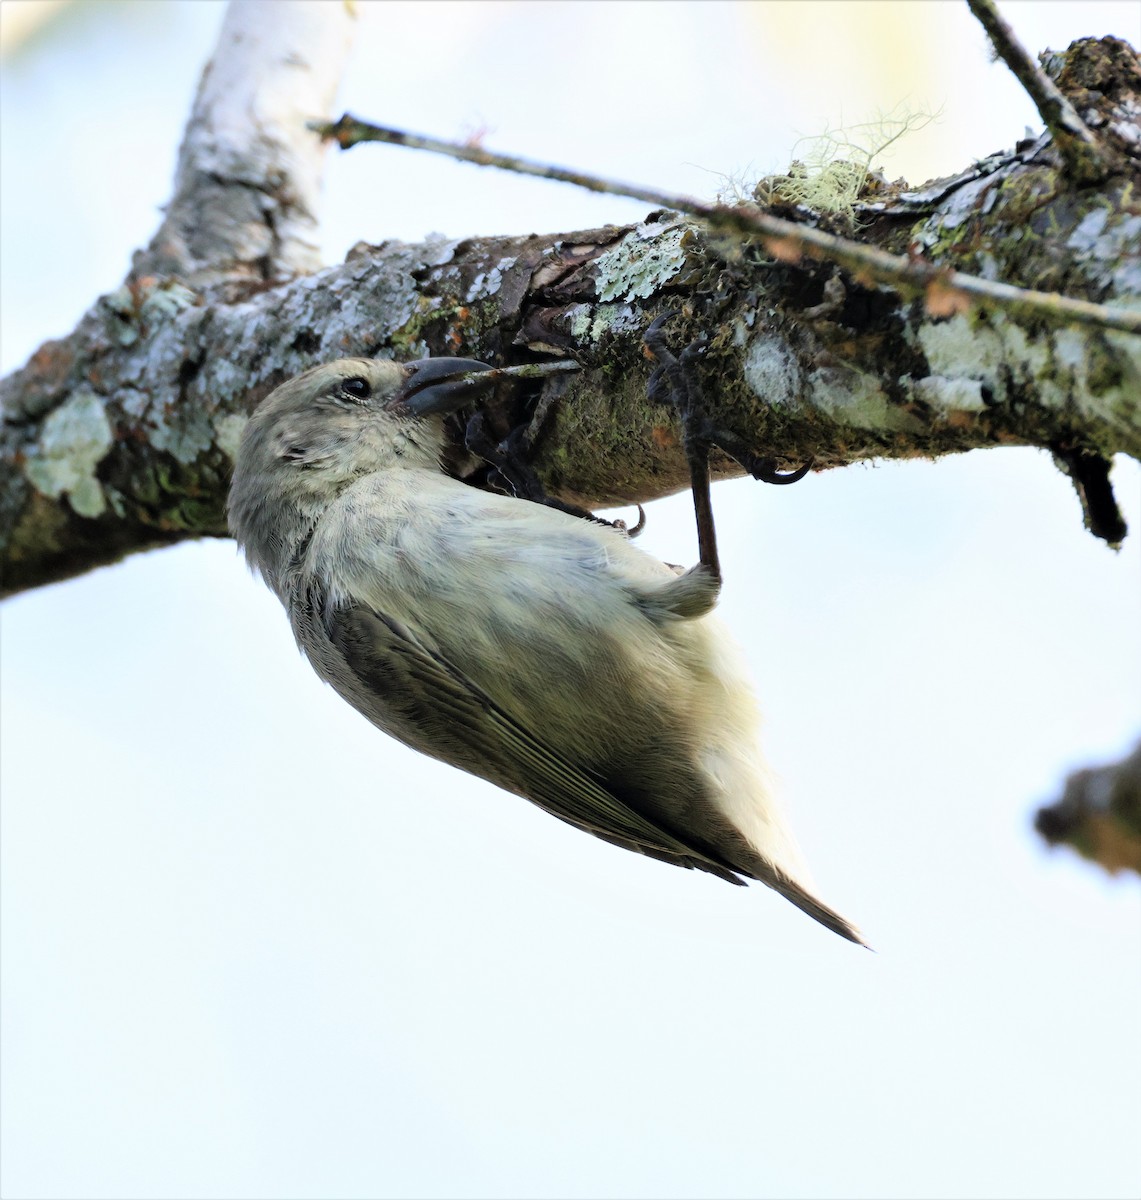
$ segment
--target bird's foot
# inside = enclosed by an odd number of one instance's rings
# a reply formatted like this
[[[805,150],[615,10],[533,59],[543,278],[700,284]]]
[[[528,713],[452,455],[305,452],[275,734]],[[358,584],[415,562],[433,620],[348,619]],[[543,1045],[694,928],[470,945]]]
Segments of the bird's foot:
[[[639,504],[639,520],[631,530],[623,521],[608,521],[585,509],[548,495],[532,465],[534,445],[533,422],[515,427],[503,440],[496,442],[488,429],[483,413],[477,411],[468,422],[465,433],[465,448],[489,464],[507,490],[518,498],[541,504],[595,523],[618,529],[630,537],[636,537],[644,527],[646,515]]]
[[[779,471],[776,459],[758,455],[737,435],[715,424],[705,410],[695,376],[693,364],[707,349],[708,338],[704,335],[693,341],[676,357],[667,346],[663,326],[679,313],[672,311],[657,318],[645,331],[644,342],[658,363],[647,384],[647,395],[651,402],[672,404],[680,419],[688,456],[690,445],[704,447],[706,457],[711,447],[716,447],[733,459],[753,478],[764,483],[783,485],[797,482],[807,474],[813,465],[812,459],[792,472]]]

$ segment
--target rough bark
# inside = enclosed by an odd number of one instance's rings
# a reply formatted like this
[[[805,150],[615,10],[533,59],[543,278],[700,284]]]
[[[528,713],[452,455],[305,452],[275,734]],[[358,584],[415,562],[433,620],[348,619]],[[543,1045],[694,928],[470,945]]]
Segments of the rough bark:
[[[465,354],[503,365],[569,355],[583,367],[563,390],[539,445],[538,473],[551,493],[586,507],[649,499],[684,487],[687,477],[671,414],[646,402],[642,330],[657,313],[676,308],[678,344],[699,333],[710,335],[701,375],[715,416],[765,454],[826,469],[869,458],[930,456],[1001,444],[1051,447],[1073,473],[1122,453],[1141,459],[1141,337],[1123,332],[1069,327],[998,309],[947,312],[819,261],[776,261],[757,244],[712,233],[671,213],[655,213],[639,226],[550,235],[356,247],[345,264],[278,284],[274,270],[253,269],[243,233],[227,270],[224,249],[185,254],[187,234],[160,235],[123,289],[99,299],[70,337],[48,343],[0,385],[3,401],[0,566],[8,593],[66,577],[153,545],[225,533],[224,498],[244,416],[277,383],[317,361],[348,355]],[[879,184],[848,218],[780,205],[780,181],[768,181],[775,212],[838,229],[894,253],[919,254],[955,269],[1135,309],[1141,306],[1141,73],[1135,51],[1117,39],[1087,39],[1048,65],[1084,121],[1113,149],[1114,173],[1097,187],[1073,182],[1047,136],[917,190]],[[500,432],[526,418],[535,394],[520,388],[499,397],[489,416]],[[479,467],[468,458],[457,470],[479,483]]]
[[[301,0],[262,0],[258,3],[232,4],[227,10],[214,55],[205,70],[180,149],[173,196],[159,230],[147,248],[136,255],[131,274],[133,282],[152,276],[176,277],[189,286],[282,280],[320,267],[316,239],[325,147],[301,134],[307,119],[329,111],[351,46],[353,20],[349,6]]]

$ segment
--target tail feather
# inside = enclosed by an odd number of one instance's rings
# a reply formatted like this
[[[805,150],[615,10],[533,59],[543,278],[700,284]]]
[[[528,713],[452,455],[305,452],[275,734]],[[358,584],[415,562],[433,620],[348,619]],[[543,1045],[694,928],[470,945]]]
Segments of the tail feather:
[[[772,876],[761,880],[777,891],[793,904],[817,921],[838,935],[866,948],[871,949],[859,929],[834,910],[825,905],[804,888],[778,871],[773,871]]]
[[[872,949],[856,926],[821,901],[786,871],[777,866],[751,846],[738,842],[733,848],[732,857],[710,851],[700,859],[685,861],[674,859],[677,865],[694,866],[713,873],[733,883],[741,884],[747,880],[761,883],[771,888],[815,920],[836,934],[867,949]],[[721,871],[713,865],[719,857],[728,869]]]

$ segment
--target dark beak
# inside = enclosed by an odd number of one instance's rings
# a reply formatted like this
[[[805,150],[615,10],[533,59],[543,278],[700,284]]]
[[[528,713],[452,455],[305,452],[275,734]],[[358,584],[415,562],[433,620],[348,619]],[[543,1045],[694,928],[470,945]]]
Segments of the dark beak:
[[[403,365],[407,373],[406,381],[388,404],[390,409],[416,416],[451,413],[457,410],[470,400],[489,391],[493,385],[493,379],[476,373],[492,372],[494,368],[480,361],[460,358],[438,357],[418,360]]]

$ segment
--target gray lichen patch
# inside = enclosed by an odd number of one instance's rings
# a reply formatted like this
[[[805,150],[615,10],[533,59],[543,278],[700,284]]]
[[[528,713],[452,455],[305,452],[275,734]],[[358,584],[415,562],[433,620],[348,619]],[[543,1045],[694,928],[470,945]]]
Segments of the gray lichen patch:
[[[102,316],[107,334],[120,346],[127,347],[134,345],[143,336],[178,316],[181,312],[197,303],[198,295],[175,280],[164,280],[156,286],[133,289],[125,285],[100,298],[97,307]]]
[[[1097,251],[1100,238],[1109,219],[1109,210],[1104,208],[1094,208],[1079,223],[1066,242],[1069,247],[1079,253],[1092,253]]]
[[[584,303],[575,305],[568,309],[565,318],[566,323],[572,337],[577,341],[586,341],[591,332],[593,317],[593,306]]]
[[[1141,422],[1135,400],[1141,392],[1141,339],[1124,334],[1120,337],[1068,328],[1053,331],[1052,341],[1053,359],[1052,377],[1058,392],[1056,399],[1071,404],[1087,418],[1092,418],[1127,438],[1119,447],[1136,456],[1141,448]]]
[[[839,424],[880,434],[905,432],[919,433],[923,425],[916,416],[891,402],[877,378],[856,369],[831,366],[817,369],[809,374],[806,381],[811,404]]]
[[[802,390],[802,379],[799,365],[786,339],[776,335],[762,334],[753,339],[744,361],[744,378],[753,393],[768,405],[774,407],[786,407],[799,401]]]
[[[644,315],[629,304],[608,303],[595,305],[577,305],[568,310],[563,319],[566,329],[576,342],[598,344],[606,335],[636,332],[640,333],[646,324]]]
[[[52,498],[66,495],[73,510],[80,516],[91,518],[98,517],[106,510],[107,504],[101,485],[95,476],[96,468],[113,444],[113,433],[102,402],[95,393],[87,389],[79,389],[45,419],[38,445],[29,456],[24,469],[26,477],[42,495]]]
[[[934,375],[916,380],[912,386],[915,397],[943,419],[949,419],[957,412],[976,413],[986,410],[987,405],[983,397],[982,384],[977,380],[962,378],[951,378]]]
[[[1008,355],[999,334],[972,314],[958,314],[946,320],[925,322],[918,328],[916,336],[930,368],[931,375],[948,379],[967,378],[986,383],[1000,400],[1006,397],[1000,368]]]
[[[128,287],[124,286],[100,298],[97,306],[103,317],[108,336],[118,344],[125,347],[130,346],[138,341],[140,334],[135,320],[136,316],[133,297]]]
[[[945,231],[956,229],[974,215],[990,213],[997,199],[996,180],[992,177],[984,176],[955,190],[941,209],[936,219]]]
[[[658,234],[658,226],[644,226],[595,259],[597,295],[601,301],[646,299],[682,270],[687,258],[682,242],[687,228],[681,224],[675,224]],[[646,241],[653,242],[652,249],[644,245]]]
[[[173,406],[174,412],[168,414],[162,402],[155,402],[148,411],[148,439],[155,448],[169,453],[182,464],[188,465],[209,449],[213,441],[214,431],[209,418],[200,406],[182,403]]]
[[[1072,327],[1041,329],[1031,333],[1000,312],[988,315],[959,314],[947,320],[921,324],[914,335],[926,358],[931,375],[915,382],[916,397],[940,410],[977,411],[985,389],[989,403],[1002,405],[1031,398],[1038,407],[1058,413],[1071,413],[1111,430],[1122,440],[1107,448],[1135,452],[1141,440],[1137,422],[1135,398],[1141,385],[1141,339]]]
[[[211,418],[215,404],[206,402],[174,385],[182,362],[176,347],[160,336],[153,343],[148,365],[152,370],[163,371],[162,385],[150,394],[139,389],[124,389],[121,401],[124,411],[138,422],[138,429],[155,449],[172,455],[178,462],[188,466],[212,446],[214,433]]]
[[[589,339],[597,344],[605,334],[640,331],[644,324],[644,320],[636,310],[628,304],[600,304],[595,308],[589,329]]]
[[[940,409],[950,406],[953,391],[967,401],[966,411],[978,408],[969,401],[968,392],[981,394],[984,386],[995,403],[1004,404],[1011,399],[1011,387],[1020,390],[1033,383],[1045,403],[1054,406],[1062,398],[1053,379],[1051,345],[1038,338],[1030,339],[1020,326],[1011,324],[997,314],[988,319],[976,314],[958,314],[949,319],[922,323],[914,334],[930,368],[930,376],[916,385],[927,393],[920,396]]]
[[[880,434],[918,431],[922,425],[914,415],[892,402],[877,377],[853,365],[837,361],[807,369],[800,363],[786,339],[774,333],[762,332],[751,340],[743,366],[744,377],[753,393],[769,407],[792,412],[814,409],[839,425]]]
[[[204,367],[202,378],[203,390],[221,403],[234,403],[251,385],[250,373],[248,369],[243,370],[237,363],[230,358],[222,356],[213,357]]]
[[[1141,241],[1141,215],[1116,215],[1109,208],[1099,207],[1091,210],[1079,223],[1065,243],[1078,254],[1110,263],[1116,263],[1129,260],[1136,262]]]
[[[478,299],[493,296],[497,293],[502,285],[504,277],[516,263],[517,259],[510,256],[505,258],[487,272],[480,272],[473,280],[465,297],[465,302],[469,304],[473,303]]]
[[[242,432],[248,422],[248,416],[236,414],[228,414],[218,418],[214,425],[216,443],[232,462],[236,460]]]
[[[174,319],[179,313],[195,305],[199,299],[196,293],[175,280],[165,280],[158,286],[147,291],[143,297],[139,310],[139,318],[144,327],[157,325]]]

